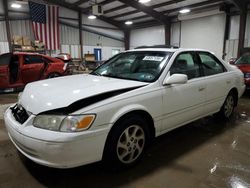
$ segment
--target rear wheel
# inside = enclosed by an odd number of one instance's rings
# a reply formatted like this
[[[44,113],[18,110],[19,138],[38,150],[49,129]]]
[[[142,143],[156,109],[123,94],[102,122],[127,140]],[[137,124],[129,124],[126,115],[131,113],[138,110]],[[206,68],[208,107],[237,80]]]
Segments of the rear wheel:
[[[233,115],[234,109],[236,105],[237,101],[236,102],[236,97],[233,92],[230,92],[225,100],[225,103],[224,101],[223,105],[220,110],[219,113],[216,114],[219,118],[228,119]]]
[[[137,163],[141,158],[145,150],[146,145],[148,144],[149,138],[149,134],[147,122],[139,116],[131,116],[125,119],[124,119],[117,124],[111,131],[108,137],[105,148],[104,157],[104,161],[109,169],[119,169],[129,167]]]

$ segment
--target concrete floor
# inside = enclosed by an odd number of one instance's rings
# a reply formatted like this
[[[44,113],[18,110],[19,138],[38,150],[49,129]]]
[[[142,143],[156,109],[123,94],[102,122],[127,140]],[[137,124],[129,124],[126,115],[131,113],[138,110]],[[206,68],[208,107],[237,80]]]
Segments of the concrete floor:
[[[25,158],[19,154],[7,136],[3,121],[0,115],[0,187],[58,187],[94,187],[111,188],[120,187],[143,188],[159,188],[164,187],[175,188],[177,187],[184,188],[223,188],[245,188],[250,187],[250,93],[246,93],[240,101],[233,119],[229,122],[223,122],[216,120],[212,117],[205,118],[173,131],[166,134],[156,139],[148,151],[143,159],[138,165],[131,169],[117,173],[113,173],[103,170],[101,163],[97,163],[77,168],[62,170],[49,168],[38,165]],[[0,95],[0,104],[12,103],[16,101],[17,94],[9,94],[5,95]]]

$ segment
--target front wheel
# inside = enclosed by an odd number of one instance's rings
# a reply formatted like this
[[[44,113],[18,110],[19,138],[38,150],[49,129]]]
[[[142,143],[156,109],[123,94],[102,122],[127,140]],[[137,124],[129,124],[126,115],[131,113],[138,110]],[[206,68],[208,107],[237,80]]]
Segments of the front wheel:
[[[149,138],[148,126],[145,120],[138,116],[131,116],[119,122],[111,131],[108,137],[105,148],[104,157],[104,161],[109,169],[119,169],[129,167],[137,163],[141,158],[145,150],[146,145],[148,144]]]

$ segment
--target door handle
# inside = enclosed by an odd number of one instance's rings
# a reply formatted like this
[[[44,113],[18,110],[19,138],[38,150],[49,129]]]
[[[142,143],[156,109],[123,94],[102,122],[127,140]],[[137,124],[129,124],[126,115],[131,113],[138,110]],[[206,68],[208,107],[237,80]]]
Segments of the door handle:
[[[205,87],[199,87],[199,91],[201,91],[205,90]]]

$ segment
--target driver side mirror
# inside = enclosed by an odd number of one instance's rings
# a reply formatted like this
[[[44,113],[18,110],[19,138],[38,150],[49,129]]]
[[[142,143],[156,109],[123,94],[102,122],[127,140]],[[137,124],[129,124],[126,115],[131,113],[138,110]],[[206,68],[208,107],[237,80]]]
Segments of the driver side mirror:
[[[183,74],[174,74],[169,77],[166,77],[163,83],[163,85],[167,85],[178,84],[183,84],[187,83],[188,79],[187,75]]]

